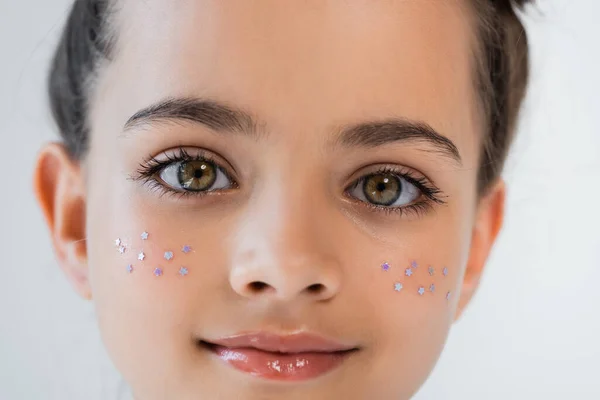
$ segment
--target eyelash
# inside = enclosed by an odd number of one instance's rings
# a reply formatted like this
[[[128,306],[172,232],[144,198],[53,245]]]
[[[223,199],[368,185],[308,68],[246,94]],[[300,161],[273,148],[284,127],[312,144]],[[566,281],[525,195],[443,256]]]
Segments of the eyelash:
[[[160,160],[152,156],[149,157],[141,163],[132,179],[137,181],[141,181],[148,185],[152,190],[156,190],[161,196],[166,195],[178,196],[179,198],[196,197],[216,194],[223,190],[205,191],[183,191],[174,190],[161,183],[157,176],[162,170],[171,164],[178,162],[207,161],[213,163],[227,178],[231,183],[231,188],[238,188],[239,184],[237,182],[225,168],[222,168],[219,162],[207,152],[199,150],[199,154],[191,155],[183,148],[179,148],[176,152],[165,154],[165,158]]]
[[[445,197],[440,189],[434,185],[427,179],[416,175],[408,169],[390,166],[383,166],[377,170],[367,174],[354,181],[345,191],[345,194],[350,190],[355,188],[359,183],[373,175],[386,174],[392,174],[404,179],[411,184],[412,184],[421,192],[423,199],[411,204],[393,207],[389,206],[383,206],[358,200],[353,197],[348,195],[350,199],[359,203],[371,211],[382,212],[388,215],[395,214],[402,216],[406,214],[412,214],[420,216],[425,214],[433,209],[433,204],[446,205]]]
[[[239,184],[226,169],[221,167],[219,162],[207,152],[200,150],[199,154],[191,155],[183,148],[179,148],[176,152],[168,153],[160,160],[153,156],[149,157],[141,163],[132,179],[146,183],[150,188],[159,192],[161,196],[166,195],[178,196],[182,198],[203,196],[218,193],[224,190],[218,190],[201,192],[195,191],[182,191],[174,190],[161,183],[157,176],[161,171],[169,165],[176,162],[207,161],[215,164],[231,183],[231,188],[238,188]],[[371,211],[402,215],[408,214],[423,215],[432,210],[434,203],[441,205],[446,204],[442,191],[427,179],[423,177],[417,176],[408,169],[389,166],[384,166],[375,171],[360,177],[344,190],[345,194],[365,179],[377,174],[392,174],[404,179],[419,190],[424,198],[412,204],[394,207],[374,204],[358,200],[352,196],[346,195],[350,198]]]

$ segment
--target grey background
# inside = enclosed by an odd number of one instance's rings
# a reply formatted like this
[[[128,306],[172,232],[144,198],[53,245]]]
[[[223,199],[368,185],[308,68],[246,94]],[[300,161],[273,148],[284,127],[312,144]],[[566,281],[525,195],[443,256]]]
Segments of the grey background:
[[[542,0],[538,11],[533,10],[526,18],[532,45],[533,68],[531,89],[520,126],[519,136],[505,174],[510,183],[506,227],[491,258],[481,289],[471,307],[454,328],[437,367],[416,399],[600,399],[600,316],[600,210],[600,135],[599,130],[600,2],[593,0]],[[78,299],[55,263],[46,230],[31,192],[31,175],[36,152],[45,141],[56,138],[46,106],[44,80],[49,59],[70,2],[65,0],[0,0],[0,323],[0,399],[84,399],[89,400],[127,398],[127,393],[100,342],[92,305]]]

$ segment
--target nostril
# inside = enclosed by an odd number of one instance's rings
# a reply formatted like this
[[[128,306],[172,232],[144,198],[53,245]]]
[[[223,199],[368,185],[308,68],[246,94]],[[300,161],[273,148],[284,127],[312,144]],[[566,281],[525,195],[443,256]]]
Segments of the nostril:
[[[259,295],[264,294],[268,292],[279,292],[276,287],[274,287],[267,283],[262,281],[254,281],[248,283],[246,287],[247,289],[246,291],[247,295]],[[307,293],[311,295],[315,295],[320,296],[327,292],[327,287],[323,284],[318,283],[316,284],[312,284],[304,288],[303,292]],[[283,293],[282,291],[280,295]]]
[[[307,291],[311,293],[318,294],[324,291],[325,290],[325,286],[322,284],[313,284],[307,287]]]
[[[249,284],[249,286],[252,292],[260,292],[265,290],[268,286],[269,285],[264,282],[258,281],[254,281]]]

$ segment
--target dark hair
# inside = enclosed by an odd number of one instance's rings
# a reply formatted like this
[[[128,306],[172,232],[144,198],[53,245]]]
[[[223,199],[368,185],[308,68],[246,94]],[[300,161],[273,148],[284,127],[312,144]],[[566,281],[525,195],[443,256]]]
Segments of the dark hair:
[[[476,86],[481,98],[483,114],[487,122],[483,140],[483,150],[480,163],[478,183],[481,194],[500,174],[514,135],[515,127],[522,101],[527,87],[529,64],[527,35],[516,11],[533,0],[472,0],[477,18],[478,47],[476,53]],[[88,118],[90,95],[101,62],[109,60],[115,45],[114,30],[109,27],[114,0],[75,0],[51,66],[48,83],[51,108],[62,137],[73,159],[82,159],[87,151],[90,128]]]
[[[474,0],[476,12],[478,16],[478,32],[480,36],[478,53],[477,84],[479,90],[483,112],[487,122],[487,128],[484,132],[483,149],[478,176],[479,193],[483,193],[500,174],[515,134],[516,124],[529,81],[529,46],[526,32],[515,10],[520,9],[534,0]]]
[[[53,59],[48,79],[48,89],[52,114],[67,148],[73,158],[80,159],[87,153],[90,129],[88,121],[91,91],[100,63],[105,60],[109,60],[114,43],[110,35],[109,23],[110,3],[114,0],[75,0],[69,15]]]

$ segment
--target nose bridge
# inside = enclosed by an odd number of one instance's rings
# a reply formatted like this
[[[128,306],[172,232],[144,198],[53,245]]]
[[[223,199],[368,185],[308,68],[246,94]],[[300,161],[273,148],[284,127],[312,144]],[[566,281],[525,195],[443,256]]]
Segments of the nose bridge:
[[[311,258],[324,257],[320,244],[319,238],[321,230],[319,229],[322,222],[318,217],[324,204],[318,200],[318,191],[297,180],[280,193],[276,211],[277,216],[274,220],[273,239],[273,247],[280,259],[291,266],[298,264],[303,264]]]
[[[323,299],[331,297],[339,290],[340,280],[340,271],[334,254],[327,248],[323,215],[323,209],[326,205],[317,189],[312,192],[304,179],[291,176],[264,182],[248,206],[244,220],[237,233],[237,237],[234,245],[230,281],[235,291],[246,297],[268,297],[281,300],[291,300],[299,296]]]

